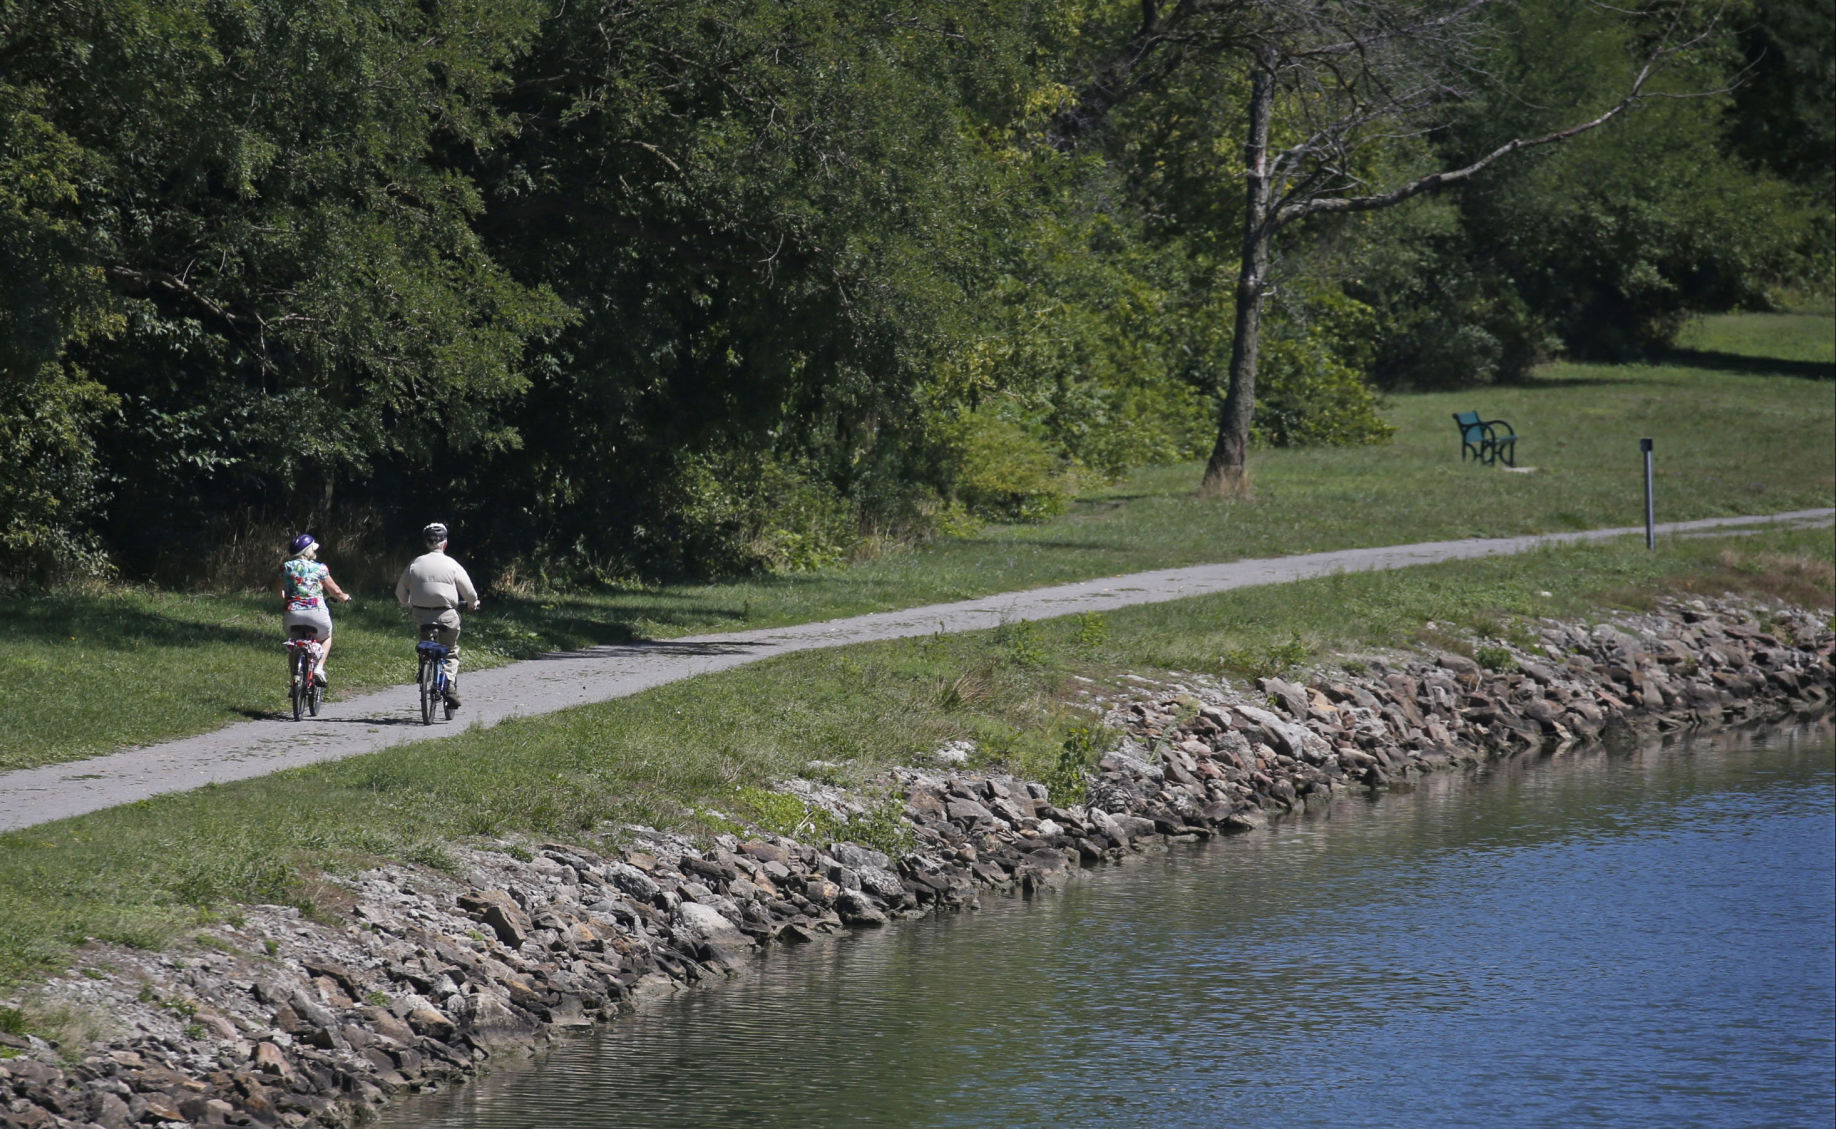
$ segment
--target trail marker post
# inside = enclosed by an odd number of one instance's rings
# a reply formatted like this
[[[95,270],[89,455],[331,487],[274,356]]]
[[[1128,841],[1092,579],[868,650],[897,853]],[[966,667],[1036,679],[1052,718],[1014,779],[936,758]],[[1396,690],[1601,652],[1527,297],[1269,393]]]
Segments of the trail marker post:
[[[1652,462],[1653,440],[1649,437],[1640,439],[1640,447],[1643,459],[1646,538],[1648,551],[1655,551],[1655,534],[1653,477]]]

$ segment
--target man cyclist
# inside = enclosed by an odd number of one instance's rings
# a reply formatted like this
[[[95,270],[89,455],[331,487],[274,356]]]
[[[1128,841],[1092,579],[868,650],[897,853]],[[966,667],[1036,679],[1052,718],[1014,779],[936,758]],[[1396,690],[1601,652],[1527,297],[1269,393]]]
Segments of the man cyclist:
[[[301,533],[291,539],[288,546],[291,555],[281,567],[274,589],[283,601],[283,625],[289,629],[300,627],[308,629],[320,645],[319,657],[313,673],[313,678],[323,686],[327,683],[325,663],[332,648],[332,623],[325,596],[347,603],[352,599],[332,578],[328,566],[317,560],[318,543],[309,533]]]
[[[445,705],[455,709],[461,705],[456,685],[460,654],[458,643],[461,623],[459,611],[462,606],[476,611],[480,606],[478,595],[466,570],[446,555],[448,532],[446,525],[436,522],[426,526],[422,532],[428,551],[411,562],[402,573],[394,590],[398,603],[411,609],[424,637],[428,634],[425,629],[433,627],[432,637],[449,650],[444,666],[447,683]]]

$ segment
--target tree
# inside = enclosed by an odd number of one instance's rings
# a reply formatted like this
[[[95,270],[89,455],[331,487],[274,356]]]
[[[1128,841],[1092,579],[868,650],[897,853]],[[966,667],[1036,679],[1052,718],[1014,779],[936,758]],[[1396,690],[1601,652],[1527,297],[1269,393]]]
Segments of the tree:
[[[1046,465],[1067,457],[1114,462],[1087,433],[1096,400],[1117,415],[1153,409],[1064,381],[1128,366],[1111,358],[1152,334],[1121,335],[1093,306],[1145,310],[1153,300],[1127,290],[1158,265],[1128,263],[1129,229],[1079,211],[1078,160],[1016,145],[1006,124],[1021,115],[1044,37],[1032,5],[923,0],[869,6],[840,0],[744,5],[708,0],[649,5],[583,0],[558,11],[519,66],[504,105],[520,126],[516,141],[483,155],[476,176],[490,203],[480,225],[496,255],[526,281],[549,285],[583,313],[520,408],[526,429],[545,440],[504,454],[482,473],[493,487],[522,482],[531,501],[493,508],[503,542],[560,544],[581,572],[706,572],[822,557],[859,533],[916,528],[947,504],[968,438],[955,418],[975,404],[1038,442]]]
[[[97,248],[92,234],[68,215],[68,206],[95,172],[94,161],[48,120],[49,108],[40,93],[0,82],[0,294],[0,513],[0,582],[16,577],[41,582],[70,573],[93,570],[101,556],[83,526],[97,505],[99,489],[92,429],[112,403],[104,389],[63,358],[65,342],[110,332],[117,326],[100,272],[91,263]]]
[[[1214,451],[1214,486],[1240,488],[1247,442],[1367,442],[1383,434],[1368,381],[1403,287],[1357,290],[1372,248],[1393,250],[1388,277],[1448,279],[1470,313],[1513,298],[1537,331],[1623,309],[1636,341],[1653,340],[1687,295],[1748,295],[1768,247],[1727,225],[1729,169],[1672,177],[1722,139],[1699,113],[1667,137],[1670,163],[1629,190],[1557,168],[1606,148],[1581,142],[1435,208],[1392,209],[1569,129],[1575,105],[1623,110],[1620,68],[1688,36],[1618,32],[1588,41],[1589,84],[1574,85],[1563,0],[900,0],[869,6],[841,0],[319,0],[0,0],[0,574],[51,576],[111,548],[127,573],[166,579],[235,535],[353,515],[369,530],[436,503],[494,565],[566,577],[787,568],[833,559],[862,535],[916,536],[967,517],[1045,512],[1076,474]],[[1426,214],[1444,225],[1435,259],[1384,232]],[[1540,16],[1520,55],[1503,18],[1516,10]],[[1620,243],[1572,237],[1597,218],[1619,224]],[[1762,0],[1779,13],[1821,0]]]
[[[507,65],[535,31],[541,6],[533,0],[423,4],[410,0],[343,0],[303,5],[186,0],[0,1],[0,58],[8,135],[33,124],[32,147],[72,170],[66,191],[39,192],[37,231],[56,236],[58,266],[39,300],[9,296],[8,309],[40,312],[3,328],[12,340],[23,325],[53,363],[91,372],[122,409],[81,419],[86,432],[64,444],[69,465],[93,445],[105,464],[118,503],[108,508],[114,539],[144,567],[224,523],[258,507],[300,523],[327,515],[336,488],[402,462],[425,466],[436,451],[485,451],[518,441],[503,425],[501,408],[525,387],[525,349],[564,321],[553,295],[517,284],[488,255],[471,227],[481,205],[474,187],[439,158],[456,150],[489,149],[507,130],[493,103]],[[95,401],[66,397],[74,412]],[[105,319],[83,313],[99,300]]]
[[[1656,93],[1653,79],[1675,58],[1703,44],[1708,35],[1686,4],[1647,11],[1653,23],[1615,101],[1577,121],[1532,134],[1492,140],[1466,160],[1430,171],[1407,168],[1379,183],[1385,155],[1434,133],[1475,90],[1504,80],[1484,69],[1492,17],[1508,7],[1508,0],[1179,0],[1164,6],[1144,0],[1141,24],[1060,117],[1056,135],[1062,143],[1094,130],[1122,102],[1163,89],[1170,78],[1195,68],[1237,66],[1248,72],[1241,117],[1243,200],[1239,217],[1233,336],[1218,431],[1200,489],[1204,494],[1234,496],[1248,491],[1247,452],[1254,419],[1264,303],[1269,293],[1271,256],[1278,234],[1307,220],[1385,209],[1465,182],[1513,154],[1569,140],[1600,127]]]

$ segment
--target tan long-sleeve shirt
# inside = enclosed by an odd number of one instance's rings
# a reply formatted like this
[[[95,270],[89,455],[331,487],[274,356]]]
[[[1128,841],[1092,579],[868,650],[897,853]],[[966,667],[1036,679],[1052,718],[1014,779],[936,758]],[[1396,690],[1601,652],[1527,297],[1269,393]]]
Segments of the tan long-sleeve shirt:
[[[443,552],[435,550],[416,558],[403,570],[394,591],[399,604],[425,609],[456,609],[478,602],[477,593],[466,570]]]

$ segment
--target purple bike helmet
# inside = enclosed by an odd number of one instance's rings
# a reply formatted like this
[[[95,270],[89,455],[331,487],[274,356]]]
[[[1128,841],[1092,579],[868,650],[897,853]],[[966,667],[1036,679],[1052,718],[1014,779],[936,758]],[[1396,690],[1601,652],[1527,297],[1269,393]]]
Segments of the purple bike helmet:
[[[307,533],[302,533],[289,540],[289,548],[292,554],[299,555],[317,544],[315,538]]]

